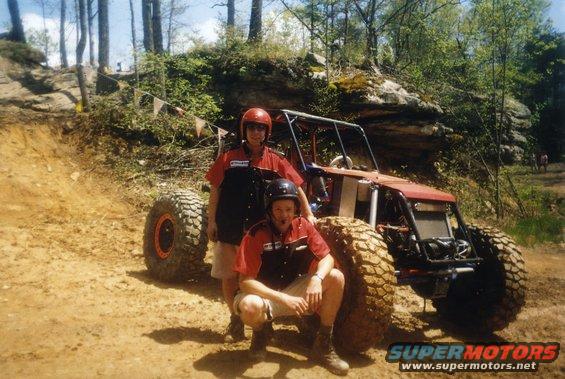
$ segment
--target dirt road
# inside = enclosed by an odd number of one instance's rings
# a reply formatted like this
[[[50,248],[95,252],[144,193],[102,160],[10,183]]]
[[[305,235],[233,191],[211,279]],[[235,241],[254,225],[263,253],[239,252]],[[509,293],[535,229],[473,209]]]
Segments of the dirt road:
[[[127,191],[94,168],[97,164],[88,158],[78,156],[71,141],[35,121],[17,123],[4,121],[0,127],[0,376],[5,377],[199,377],[328,377],[327,372],[309,362],[293,327],[277,326],[276,338],[265,362],[254,365],[246,359],[247,342],[231,345],[222,344],[222,332],[229,319],[217,283],[205,276],[194,282],[173,286],[157,282],[148,277],[143,261],[141,247],[144,213],[129,201]],[[547,246],[544,251],[526,251],[525,256],[529,273],[529,289],[526,308],[509,328],[495,335],[480,336],[440,323],[431,305],[423,313],[423,301],[407,289],[400,289],[392,325],[384,341],[362,356],[348,357],[352,365],[351,377],[377,377],[400,376],[397,365],[385,363],[384,357],[388,344],[399,341],[559,341],[563,339],[564,313],[565,256]],[[560,357],[556,362],[543,366],[538,374],[564,377],[564,359]]]

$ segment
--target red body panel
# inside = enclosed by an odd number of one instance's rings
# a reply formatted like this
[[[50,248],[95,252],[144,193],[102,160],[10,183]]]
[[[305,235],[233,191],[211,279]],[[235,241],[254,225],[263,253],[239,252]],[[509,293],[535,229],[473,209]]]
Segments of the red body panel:
[[[448,202],[455,202],[456,198],[451,194],[423,185],[414,183],[407,180],[382,174],[375,171],[370,172],[358,170],[348,170],[330,167],[322,167],[322,169],[328,173],[333,174],[353,177],[361,179],[368,179],[382,186],[397,190],[402,193],[409,199],[420,200],[426,200]]]

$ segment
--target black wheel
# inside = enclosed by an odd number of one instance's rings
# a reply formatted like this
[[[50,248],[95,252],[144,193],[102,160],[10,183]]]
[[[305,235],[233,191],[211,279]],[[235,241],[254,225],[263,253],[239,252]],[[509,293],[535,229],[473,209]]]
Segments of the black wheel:
[[[459,277],[451,286],[446,298],[434,299],[433,303],[439,313],[455,323],[464,326],[470,326],[481,331],[486,332],[501,330],[515,320],[525,301],[526,285],[526,272],[523,258],[521,253],[514,242],[510,237],[496,229],[488,227],[469,226],[471,238],[479,256],[484,260],[478,267],[473,275]]]
[[[388,249],[381,236],[369,225],[361,220],[343,217],[327,217],[319,220],[317,227],[328,244],[346,279],[345,290],[341,307],[334,325],[334,335],[337,343],[347,350],[354,352],[362,352],[375,345],[383,336],[390,324],[393,310],[395,283],[392,260],[388,253]]]
[[[206,253],[208,240],[206,235],[207,221],[206,206],[197,194],[191,191],[177,191],[159,196],[147,215],[144,234],[144,255],[146,265],[151,274],[159,280],[168,281],[179,281],[188,279],[190,275],[200,268]]]

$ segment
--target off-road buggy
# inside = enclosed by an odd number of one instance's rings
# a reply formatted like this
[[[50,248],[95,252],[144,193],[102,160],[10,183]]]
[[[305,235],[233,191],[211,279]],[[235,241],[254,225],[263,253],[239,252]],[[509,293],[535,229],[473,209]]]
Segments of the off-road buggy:
[[[359,125],[288,110],[272,110],[273,128],[270,145],[283,154],[305,178],[307,185],[306,191],[313,211],[319,221],[317,227],[329,245],[346,278],[344,299],[335,326],[335,341],[351,351],[364,351],[382,338],[390,323],[393,310],[395,285],[410,285],[418,295],[431,300],[440,315],[473,330],[495,331],[506,327],[517,315],[524,303],[526,274],[521,253],[511,238],[496,229],[465,224],[453,195],[380,172],[366,135]],[[145,260],[150,273],[162,280],[186,280],[202,262],[207,250],[206,223],[206,206],[196,193],[189,191],[175,191],[158,198],[149,212],[145,228],[144,247]]]

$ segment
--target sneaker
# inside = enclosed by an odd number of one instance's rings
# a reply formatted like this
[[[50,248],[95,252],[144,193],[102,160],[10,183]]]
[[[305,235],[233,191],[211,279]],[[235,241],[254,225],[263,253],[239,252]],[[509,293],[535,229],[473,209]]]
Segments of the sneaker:
[[[252,360],[259,361],[263,361],[266,356],[266,347],[271,337],[273,332],[272,323],[269,322],[264,324],[262,329],[258,331],[253,331],[251,343],[249,350],[249,355]]]
[[[330,334],[323,334],[319,333],[314,342],[312,349],[312,358],[317,361],[323,366],[335,375],[347,375],[349,368],[349,364],[340,358],[335,351]]]
[[[225,333],[224,342],[228,343],[232,343],[244,340],[245,338],[244,329],[244,325],[239,316],[232,314],[230,318],[230,322]]]

